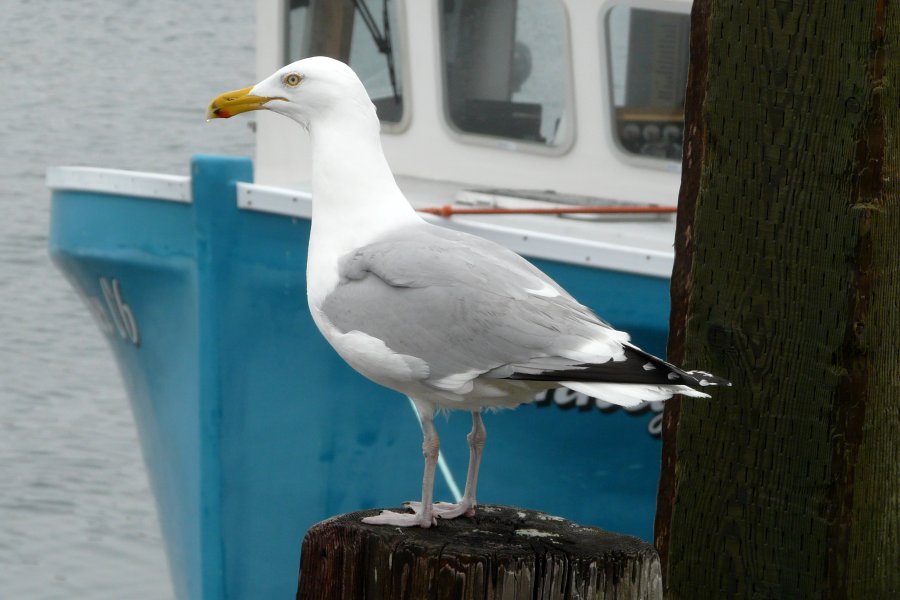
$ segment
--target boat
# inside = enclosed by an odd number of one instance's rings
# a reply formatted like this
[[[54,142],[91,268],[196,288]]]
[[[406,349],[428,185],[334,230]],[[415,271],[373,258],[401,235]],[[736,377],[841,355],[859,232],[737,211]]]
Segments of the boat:
[[[84,167],[51,167],[46,178],[53,197],[49,252],[109,341],[130,400],[162,527],[175,593],[182,600],[286,597],[294,593],[302,539],[309,526],[337,513],[398,504],[419,494],[421,433],[408,401],[353,372],[319,336],[306,307],[304,273],[311,212],[309,145],[275,115],[257,114],[255,158],[195,155],[189,177]],[[690,2],[683,0],[442,0],[438,2],[359,0],[346,9],[322,0],[257,1],[257,65],[260,78],[307,54],[342,56],[361,75],[382,120],[384,150],[405,194],[434,223],[497,241],[527,257],[643,348],[661,356],[665,351],[683,120]],[[551,390],[526,406],[485,416],[489,439],[480,477],[479,500],[531,508],[651,540],[660,457],[660,403],[625,410],[567,390]],[[435,494],[440,500],[457,498],[467,465],[467,414],[439,420],[442,458]]]

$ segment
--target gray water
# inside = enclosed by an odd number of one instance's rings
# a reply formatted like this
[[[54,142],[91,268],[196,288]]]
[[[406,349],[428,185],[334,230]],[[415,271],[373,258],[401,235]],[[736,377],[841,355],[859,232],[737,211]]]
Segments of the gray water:
[[[0,599],[164,599],[173,597],[159,527],[128,403],[106,343],[75,294],[51,264],[46,251],[50,196],[42,181],[47,165],[87,165],[186,174],[191,153],[252,154],[253,137],[246,124],[235,121],[204,122],[204,106],[217,94],[254,83],[254,3],[250,0],[185,1],[173,0],[0,0],[0,345]]]

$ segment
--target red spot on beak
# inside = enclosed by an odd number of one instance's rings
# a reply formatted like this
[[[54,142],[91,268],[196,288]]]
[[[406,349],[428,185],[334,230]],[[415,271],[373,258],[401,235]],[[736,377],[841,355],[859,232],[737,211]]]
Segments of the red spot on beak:
[[[217,109],[213,112],[217,117],[224,118],[228,118],[232,115],[225,110],[223,109]]]

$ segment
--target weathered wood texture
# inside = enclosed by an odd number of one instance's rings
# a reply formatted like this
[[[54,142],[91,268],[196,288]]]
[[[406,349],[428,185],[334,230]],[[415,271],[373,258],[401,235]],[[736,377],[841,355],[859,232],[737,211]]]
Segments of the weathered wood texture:
[[[705,124],[702,117],[702,109],[705,98],[708,60],[707,43],[708,2],[695,1],[692,7],[690,47],[690,61],[685,102],[685,129],[682,174],[676,223],[675,254],[671,284],[671,302],[667,354],[668,359],[675,364],[683,364],[685,331],[690,293],[693,246],[694,213],[700,184],[700,178],[706,135]],[[681,397],[677,396],[664,404],[662,427],[668,433],[662,437],[661,470],[658,494],[661,499],[674,497],[676,449],[674,429],[680,414]],[[666,580],[667,554],[673,504],[662,500],[658,504],[654,525],[656,546],[659,552],[663,579]]]
[[[674,337],[669,351],[688,367],[708,369],[735,382],[710,401],[683,400],[663,422],[667,464],[660,490],[656,540],[665,561],[667,598],[895,598],[900,589],[900,328],[900,5],[879,0],[835,3],[764,0],[695,0],[693,17],[694,41],[689,89],[684,181],[699,182],[689,191],[694,197],[680,206],[679,222],[691,225],[679,234],[676,278],[688,273],[691,281],[673,281],[673,307],[682,307],[683,335]]]
[[[463,600],[658,599],[662,593],[658,557],[652,546],[638,539],[580,525],[538,512],[516,508],[486,505],[478,507],[476,517],[442,521],[434,529],[402,528],[365,525],[359,520],[379,511],[357,512],[330,519],[311,527],[303,542],[297,600],[424,600]]]

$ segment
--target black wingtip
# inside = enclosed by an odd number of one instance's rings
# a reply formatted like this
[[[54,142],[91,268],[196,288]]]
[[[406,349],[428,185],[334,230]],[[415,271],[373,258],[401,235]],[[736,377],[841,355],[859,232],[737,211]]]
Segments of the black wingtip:
[[[725,379],[704,371],[695,370],[685,372],[695,380],[695,385],[702,387],[713,386],[731,387],[732,383]]]

